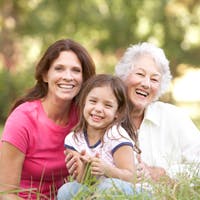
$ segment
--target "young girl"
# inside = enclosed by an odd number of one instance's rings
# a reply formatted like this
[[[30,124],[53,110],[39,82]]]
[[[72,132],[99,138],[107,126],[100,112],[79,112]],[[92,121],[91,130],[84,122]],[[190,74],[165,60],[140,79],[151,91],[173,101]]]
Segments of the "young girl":
[[[125,86],[121,80],[115,76],[102,74],[90,78],[83,87],[79,101],[80,115],[80,120],[73,132],[70,133],[65,139],[65,148],[81,153],[84,149],[91,163],[91,174],[99,178],[99,182],[98,189],[102,190],[113,184],[118,186],[125,192],[129,194],[134,191],[131,182],[133,183],[135,179],[135,172],[134,151],[136,138],[134,130],[129,120],[128,111],[128,103]],[[62,200],[71,199],[78,191],[82,186],[80,182],[82,178],[84,169],[86,164],[82,160],[81,165],[76,181],[67,183],[60,188],[58,192],[58,200]]]

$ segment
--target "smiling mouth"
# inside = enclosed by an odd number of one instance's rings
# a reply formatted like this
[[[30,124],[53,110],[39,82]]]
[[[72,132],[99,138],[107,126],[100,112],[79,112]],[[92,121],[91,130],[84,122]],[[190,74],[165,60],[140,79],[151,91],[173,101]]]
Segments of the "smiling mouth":
[[[103,117],[97,115],[91,114],[92,119],[96,121],[98,121],[102,119]]]
[[[150,93],[137,89],[136,90],[136,94],[141,95],[145,97],[147,97],[149,94]]]
[[[71,84],[70,85],[62,84],[58,84],[59,88],[66,89],[73,89],[75,86]]]

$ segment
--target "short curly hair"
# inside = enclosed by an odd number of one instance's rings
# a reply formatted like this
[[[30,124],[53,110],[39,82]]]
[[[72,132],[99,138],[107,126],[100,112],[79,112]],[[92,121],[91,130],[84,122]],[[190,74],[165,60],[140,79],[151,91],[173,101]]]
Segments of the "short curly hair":
[[[172,77],[171,74],[169,66],[169,62],[165,55],[164,51],[160,48],[156,46],[151,43],[146,42],[140,43],[139,43],[135,45],[131,45],[125,52],[121,59],[115,67],[115,75],[119,76],[124,81],[131,72],[134,67],[134,65],[137,61],[138,57],[139,57],[146,54],[150,55],[154,60],[156,64],[160,67],[162,75],[162,77],[159,92],[158,90],[157,98],[158,98],[163,94],[165,93],[169,86]]]

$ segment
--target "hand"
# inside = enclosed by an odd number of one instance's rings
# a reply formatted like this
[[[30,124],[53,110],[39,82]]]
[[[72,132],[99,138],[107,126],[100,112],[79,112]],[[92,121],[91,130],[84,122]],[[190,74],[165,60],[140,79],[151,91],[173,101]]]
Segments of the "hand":
[[[85,151],[83,150],[80,155],[78,152],[77,152],[66,149],[64,152],[66,156],[65,160],[66,166],[70,175],[75,179],[76,179],[76,178],[79,173],[79,171],[82,165],[82,161],[81,161],[80,157],[85,154]]]
[[[142,162],[141,162],[137,164],[136,167],[137,180],[140,182],[141,181],[147,180],[151,178],[151,177],[150,173],[149,168],[146,163]]]
[[[100,158],[99,154],[96,154],[95,157],[91,158],[91,174],[97,176],[101,176],[106,174],[106,170],[107,171],[109,166],[102,160]]]
[[[91,161],[91,157],[88,155],[87,155],[85,150],[82,150],[80,156],[81,161],[84,163],[90,162]]]
[[[159,181],[161,177],[166,176],[166,172],[163,168],[159,167],[155,167],[149,166],[144,162],[142,160],[140,155],[138,153],[137,157],[138,163],[136,167],[137,173],[137,177],[138,181],[145,180],[146,178],[146,180],[150,179],[154,181]]]

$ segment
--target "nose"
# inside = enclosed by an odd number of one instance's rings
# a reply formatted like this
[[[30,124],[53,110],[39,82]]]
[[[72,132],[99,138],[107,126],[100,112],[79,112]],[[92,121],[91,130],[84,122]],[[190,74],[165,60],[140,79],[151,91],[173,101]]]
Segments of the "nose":
[[[98,103],[96,104],[94,109],[96,113],[101,113],[103,109],[103,105],[102,107],[101,103]]]
[[[142,85],[146,90],[146,88],[150,88],[150,78],[146,76],[147,77],[144,77],[141,83],[142,83]]]
[[[71,71],[68,69],[64,71],[63,75],[63,79],[68,80],[66,81],[70,81],[73,80],[73,76]]]

